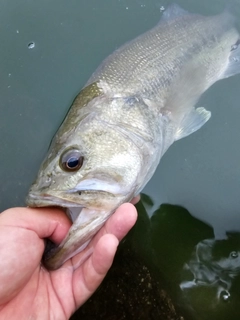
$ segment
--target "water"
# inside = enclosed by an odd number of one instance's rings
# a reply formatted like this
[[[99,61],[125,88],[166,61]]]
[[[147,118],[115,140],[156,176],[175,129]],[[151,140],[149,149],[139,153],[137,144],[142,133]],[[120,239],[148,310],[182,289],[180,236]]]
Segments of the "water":
[[[24,199],[30,184],[33,180],[51,140],[74,98],[91,74],[105,57],[124,42],[137,36],[157,23],[163,10],[171,1],[142,0],[68,1],[59,0],[32,2],[22,0],[9,2],[4,0],[1,5],[0,20],[0,63],[1,67],[0,78],[0,134],[1,138],[0,151],[0,176],[1,186],[0,209],[24,205]],[[155,175],[143,192],[152,198],[153,206],[145,205],[153,227],[150,241],[154,247],[153,264],[157,265],[166,279],[176,279],[168,283],[178,302],[191,314],[191,319],[197,319],[203,307],[205,319],[218,319],[225,309],[231,319],[239,319],[237,302],[239,297],[239,255],[240,209],[239,184],[240,174],[239,121],[240,117],[239,98],[240,75],[217,83],[203,96],[199,104],[212,111],[212,118],[203,128],[192,135],[174,144],[164,156]],[[204,1],[182,0],[177,3],[189,11],[205,14],[213,14],[221,12],[225,7],[225,0]],[[237,0],[232,0],[232,5],[238,21],[240,18],[240,7]],[[209,258],[208,263],[196,253],[200,246]],[[171,206],[161,206],[162,202],[180,206],[189,210]],[[193,305],[194,313],[188,311],[187,305]],[[209,304],[204,300],[203,296],[210,298]],[[165,230],[160,226],[165,220]],[[176,273],[181,271],[182,275],[178,278]],[[200,265],[205,272],[199,272]],[[216,280],[212,280],[213,273]],[[179,290],[181,283],[183,290]]]

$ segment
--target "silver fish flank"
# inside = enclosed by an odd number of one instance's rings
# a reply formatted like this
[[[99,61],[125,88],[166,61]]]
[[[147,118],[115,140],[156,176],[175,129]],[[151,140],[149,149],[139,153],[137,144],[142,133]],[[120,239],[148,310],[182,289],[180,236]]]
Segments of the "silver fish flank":
[[[163,155],[172,143],[196,131],[206,123],[210,117],[210,112],[201,107],[194,107],[203,92],[218,80],[240,73],[240,36],[234,25],[234,20],[231,14],[227,12],[214,16],[205,16],[189,13],[173,3],[163,14],[159,23],[149,31],[122,46],[103,61],[76,98],[70,110],[52,142],[48,153],[40,168],[37,178],[30,190],[27,199],[27,205],[32,207],[57,206],[68,208],[73,224],[67,236],[60,246],[48,252],[44,264],[50,269],[59,268],[64,262],[82,250],[86,244],[102,226],[119,205],[130,200],[140,192],[153,175]]]

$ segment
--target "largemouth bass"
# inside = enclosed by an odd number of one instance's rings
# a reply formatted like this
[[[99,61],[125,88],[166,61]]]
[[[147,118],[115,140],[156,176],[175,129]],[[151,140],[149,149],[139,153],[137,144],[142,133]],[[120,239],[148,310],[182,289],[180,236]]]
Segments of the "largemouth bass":
[[[234,25],[234,20],[231,14],[227,12],[214,16],[205,16],[189,13],[173,3],[164,13],[160,21],[154,28],[119,48],[104,61],[92,76],[76,98],[69,112],[54,138],[46,158],[42,164],[35,182],[30,189],[27,199],[27,204],[34,207],[57,206],[68,208],[73,224],[67,236],[60,246],[50,251],[46,256],[45,265],[51,269],[59,268],[64,262],[82,250],[115,210],[123,203],[129,201],[140,192],[153,175],[163,155],[173,142],[195,132],[207,122],[211,113],[203,108],[194,107],[203,92],[218,80],[240,73],[240,36]]]

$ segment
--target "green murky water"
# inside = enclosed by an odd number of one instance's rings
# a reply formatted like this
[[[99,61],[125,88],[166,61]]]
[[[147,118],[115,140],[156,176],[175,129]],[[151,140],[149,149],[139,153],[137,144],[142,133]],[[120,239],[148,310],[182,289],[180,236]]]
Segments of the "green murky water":
[[[189,319],[240,319],[240,311],[238,303],[240,297],[240,206],[239,187],[240,173],[239,122],[240,116],[239,97],[240,75],[217,83],[201,98],[199,104],[212,111],[212,118],[203,128],[192,135],[174,144],[164,156],[155,175],[144,191],[146,195],[139,207],[140,215],[148,214],[150,218],[144,242],[137,250],[139,256],[148,261],[156,276],[164,280],[175,303]],[[66,1],[58,0],[34,2],[23,0],[10,2],[2,0],[0,14],[0,93],[1,97],[0,106],[0,182],[0,209],[24,205],[24,199],[30,184],[34,178],[52,137],[62,120],[75,96],[102,60],[106,56],[123,43],[155,25],[160,17],[160,7],[169,5],[170,1],[142,0],[110,0]],[[176,2],[187,10],[207,15],[221,12],[226,6],[226,0],[184,0]],[[240,0],[232,0],[230,6],[234,7],[238,27],[240,24]],[[135,233],[135,242],[139,243],[143,230]]]

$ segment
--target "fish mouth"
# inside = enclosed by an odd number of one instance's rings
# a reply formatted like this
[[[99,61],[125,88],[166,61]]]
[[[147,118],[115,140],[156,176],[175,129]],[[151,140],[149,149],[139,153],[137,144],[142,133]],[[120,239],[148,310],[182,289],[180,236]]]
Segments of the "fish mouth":
[[[118,181],[110,177],[103,179],[96,177],[89,177],[81,181],[74,187],[68,190],[52,190],[48,188],[44,188],[40,192],[38,189],[38,184],[33,184],[27,196],[26,201],[27,205],[31,207],[59,206],[66,207],[87,207],[92,205],[95,206],[100,204],[102,199],[111,199],[118,198],[126,195],[127,191],[123,187]]]
[[[26,204],[30,207],[37,207],[56,206],[64,207],[68,208],[73,207],[77,207],[81,208],[84,207],[80,204],[73,201],[72,201],[48,194],[29,193],[26,199]]]
[[[94,198],[92,205],[96,204],[96,198],[102,199],[100,198],[104,198],[102,197],[112,199],[118,196],[114,194],[103,190],[82,190],[77,192],[74,190],[66,192],[67,191],[60,191],[55,194],[47,193],[29,192],[26,199],[26,204],[30,207],[39,207],[54,206],[58,206],[67,208],[76,207],[81,208],[91,206],[91,200],[85,201],[85,197],[90,197]]]

